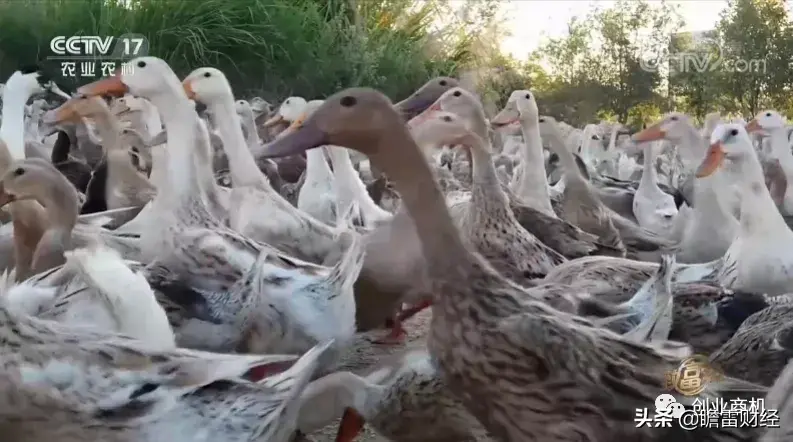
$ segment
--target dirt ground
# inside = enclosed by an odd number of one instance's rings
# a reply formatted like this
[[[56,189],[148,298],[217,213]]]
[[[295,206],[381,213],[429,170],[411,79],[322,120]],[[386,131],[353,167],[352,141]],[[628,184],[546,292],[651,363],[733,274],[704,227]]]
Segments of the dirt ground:
[[[342,369],[357,373],[371,369],[387,356],[396,354],[405,350],[405,346],[392,346],[372,344],[371,340],[387,335],[388,330],[377,330],[369,333],[359,335],[351,349],[342,362]],[[427,309],[404,324],[409,336],[406,343],[416,343],[425,340],[431,316],[431,309]],[[308,436],[307,439],[312,442],[334,442],[338,426],[338,421]],[[364,431],[356,438],[356,442],[388,442],[388,439],[378,436],[367,426]]]

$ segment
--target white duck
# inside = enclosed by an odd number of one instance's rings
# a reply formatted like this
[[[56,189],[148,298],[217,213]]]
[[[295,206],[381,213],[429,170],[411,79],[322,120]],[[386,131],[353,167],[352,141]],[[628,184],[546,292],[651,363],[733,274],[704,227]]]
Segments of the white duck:
[[[506,126],[519,121],[523,135],[524,142],[521,148],[521,162],[511,186],[513,193],[525,204],[550,216],[557,217],[550,203],[550,196],[545,167],[542,140],[540,136],[539,119],[539,112],[533,93],[527,90],[517,90],[512,92],[505,107],[496,116],[491,119],[491,125],[498,127]]]
[[[656,150],[663,141],[645,143],[644,150],[644,161],[642,177],[633,199],[633,212],[640,226],[660,235],[666,235],[673,226],[674,219],[678,211],[673,196],[661,190],[658,185],[657,174],[655,166]]]
[[[787,182],[781,206],[781,210],[788,215],[793,215],[793,156],[788,139],[788,131],[784,117],[776,111],[768,110],[757,114],[754,119],[749,122],[745,129],[751,134],[755,132],[767,137],[770,149],[769,158],[777,160],[783,171]]]
[[[718,276],[720,282],[727,288],[767,294],[773,296],[788,293],[793,285],[793,234],[778,211],[765,184],[763,172],[750,138],[742,125],[734,124],[724,124],[716,127],[711,136],[711,143],[706,156],[696,173],[699,178],[711,175],[725,162],[732,162],[740,174],[741,206],[740,231],[725,255],[723,267]]]

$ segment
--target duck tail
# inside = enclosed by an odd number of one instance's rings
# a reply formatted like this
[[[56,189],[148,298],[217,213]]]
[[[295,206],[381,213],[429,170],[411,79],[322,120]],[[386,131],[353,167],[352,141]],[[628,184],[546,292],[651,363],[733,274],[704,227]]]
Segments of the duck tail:
[[[144,276],[131,270],[121,258],[117,250],[97,244],[87,248],[76,249],[65,253],[67,264],[71,265],[87,284],[99,297],[116,321],[119,332],[143,341],[169,349],[176,348],[175,337],[164,310],[157,301],[151,288]]]

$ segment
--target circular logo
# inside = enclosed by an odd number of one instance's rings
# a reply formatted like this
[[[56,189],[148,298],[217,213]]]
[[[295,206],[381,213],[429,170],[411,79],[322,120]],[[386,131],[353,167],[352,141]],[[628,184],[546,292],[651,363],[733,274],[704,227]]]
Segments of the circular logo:
[[[672,388],[684,396],[694,396],[700,394],[704,389],[706,384],[711,381],[716,379],[718,375],[708,364],[708,359],[701,355],[695,355],[682,361],[678,369],[672,375]]]

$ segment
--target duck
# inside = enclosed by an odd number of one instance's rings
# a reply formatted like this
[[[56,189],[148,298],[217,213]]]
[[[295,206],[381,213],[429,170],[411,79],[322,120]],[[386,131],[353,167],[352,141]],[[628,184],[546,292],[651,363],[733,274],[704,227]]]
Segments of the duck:
[[[786,184],[783,193],[780,209],[785,215],[789,215],[793,214],[793,155],[790,151],[788,139],[788,132],[785,119],[778,112],[771,110],[767,110],[759,113],[747,124],[746,129],[749,134],[760,134],[769,138],[771,158],[774,159],[784,174]]]
[[[236,441],[260,439],[281,442],[289,441],[295,428],[300,395],[317,368],[319,359],[331,344],[327,342],[313,348],[298,358],[292,355],[254,355],[216,354],[176,348],[163,350],[121,334],[101,332],[15,314],[0,304],[0,332],[4,336],[2,348],[4,363],[1,371],[3,403],[14,405],[0,407],[0,428],[10,441],[43,441],[55,438],[69,442],[84,440],[135,440],[154,441],[166,437],[175,440],[210,440],[220,438]],[[246,376],[255,367],[271,375],[258,381],[250,381]],[[239,410],[232,406],[243,402],[247,406]],[[189,426],[190,437],[184,436]]]
[[[305,389],[301,398],[302,405],[297,425],[301,432],[309,433],[329,423],[334,419],[341,418],[336,438],[336,442],[350,442],[354,440],[365,424],[370,424],[381,435],[394,442],[485,442],[492,440],[482,426],[450,392],[431,360],[425,348],[416,346],[383,362],[363,376],[344,371],[333,373],[311,382]]]
[[[0,173],[4,173],[13,161],[24,159],[26,155],[24,134],[25,134],[24,112],[26,103],[32,96],[50,90],[64,94],[46,74],[37,66],[26,66],[14,72],[6,82],[3,91],[3,116],[0,130]],[[14,260],[17,280],[30,273],[33,259],[33,253],[40,239],[47,229],[45,211],[37,201],[28,200],[8,205],[13,222]]]
[[[527,90],[516,90],[511,93],[504,108],[490,120],[491,125],[497,128],[507,126],[516,122],[520,123],[524,141],[521,151],[521,163],[515,175],[515,181],[511,184],[511,189],[521,202],[550,216],[555,217],[556,215],[551,205],[543,158],[543,151],[539,125],[539,113],[534,93]]]
[[[626,250],[619,233],[613,223],[611,215],[597,196],[591,189],[589,182],[586,177],[582,175],[573,155],[564,145],[555,119],[548,116],[542,116],[537,119],[540,134],[548,138],[554,152],[559,156],[564,168],[565,185],[563,197],[563,218],[582,228],[583,230],[598,236],[598,242],[614,249],[618,256],[625,256]]]
[[[675,218],[673,232],[669,238],[676,240],[677,260],[681,263],[702,263],[711,262],[725,255],[739,231],[740,225],[732,209],[732,201],[737,201],[729,182],[730,176],[724,172],[718,172],[705,177],[695,177],[694,170],[704,156],[704,141],[685,114],[672,113],[657,123],[633,135],[633,141],[640,143],[657,141],[664,139],[677,144],[680,157],[692,179],[691,194],[685,198],[691,203],[683,206],[683,211]]]
[[[208,137],[183,84],[165,61],[156,57],[140,57],[127,62],[134,67],[133,72],[105,78],[81,87],[77,92],[88,97],[103,95],[119,96],[129,93],[146,98],[156,106],[163,119],[168,136],[168,180],[151,202],[153,223],[140,236],[143,259],[150,263],[146,268],[147,280],[157,275],[162,284],[180,285],[180,291],[164,291],[161,301],[170,304],[167,310],[180,346],[225,351],[272,352],[304,352],[321,342],[333,340],[332,348],[321,362],[324,369],[333,365],[355,332],[355,310],[352,289],[363,260],[363,249],[360,241],[354,241],[338,263],[332,267],[321,266],[292,257],[267,244],[254,241],[225,226],[209,213],[193,155],[198,151],[208,152]],[[236,116],[231,98],[231,117]],[[196,316],[197,307],[205,313]]]
[[[541,242],[519,224],[509,206],[509,202],[498,181],[491,155],[491,148],[486,140],[487,128],[483,109],[477,98],[461,88],[452,88],[441,96],[422,116],[424,123],[413,131],[413,137],[421,143],[432,131],[441,131],[448,134],[443,138],[464,146],[470,152],[472,184],[470,196],[464,199],[456,198],[449,204],[457,225],[465,239],[503,275],[520,284],[533,279],[541,279],[555,266],[567,260],[563,256]],[[437,134],[431,138],[440,139]]]
[[[653,402],[663,384],[664,374],[678,360],[660,348],[634,343],[607,330],[585,325],[585,321],[524,297],[527,290],[511,282],[496,271],[481,257],[466,247],[456,228],[427,163],[387,97],[371,88],[352,88],[335,93],[305,122],[300,130],[268,144],[266,154],[270,156],[292,155],[329,142],[366,153],[372,162],[392,179],[415,223],[433,296],[433,314],[427,345],[432,360],[447,381],[452,392],[497,440],[572,440],[585,434],[604,439],[631,435],[653,440],[662,440],[656,429],[637,428],[634,421],[635,409]],[[566,408],[552,405],[564,400],[579,402],[582,395],[587,398],[586,407]],[[551,411],[536,412],[527,401],[529,397],[544,401]],[[706,432],[729,433],[741,430],[707,428]],[[577,368],[571,361],[584,365]]]
[[[655,164],[655,160],[657,156],[658,142],[654,143],[646,143],[643,149],[644,155],[643,170],[639,186],[633,198],[633,213],[640,226],[647,229],[656,234],[661,235],[665,234],[672,229],[674,218],[677,214],[678,210],[673,196],[661,190],[659,186]]]
[[[740,173],[739,185],[742,192],[741,198],[740,231],[723,257],[723,265],[718,276],[719,282],[729,289],[759,292],[774,296],[787,293],[793,281],[793,259],[789,256],[793,241],[793,234],[777,209],[766,186],[761,166],[744,126],[732,123],[717,126],[711,136],[711,143],[706,156],[696,173],[697,177],[706,177],[713,174],[727,162]]]
[[[45,116],[52,124],[57,124],[67,121],[89,118],[94,121],[106,151],[103,163],[98,167],[107,169],[102,171],[105,181],[101,184],[104,188],[104,210],[135,206],[143,206],[151,200],[156,192],[154,185],[133,166],[129,153],[128,146],[124,145],[121,136],[121,127],[117,119],[113,117],[108,106],[102,98],[96,97],[77,97],[68,101],[55,110]],[[94,184],[98,185],[99,181]]]
[[[186,95],[199,102],[206,104],[208,112],[217,123],[229,161],[232,184],[229,197],[228,224],[230,228],[251,239],[271,245],[295,257],[318,264],[337,262],[351,240],[359,234],[344,228],[335,228],[335,217],[329,225],[291,204],[273,188],[266,175],[260,171],[243,137],[239,116],[234,111],[234,96],[225,74],[218,69],[205,67],[194,70],[182,82]],[[298,113],[294,118],[301,118]]]

